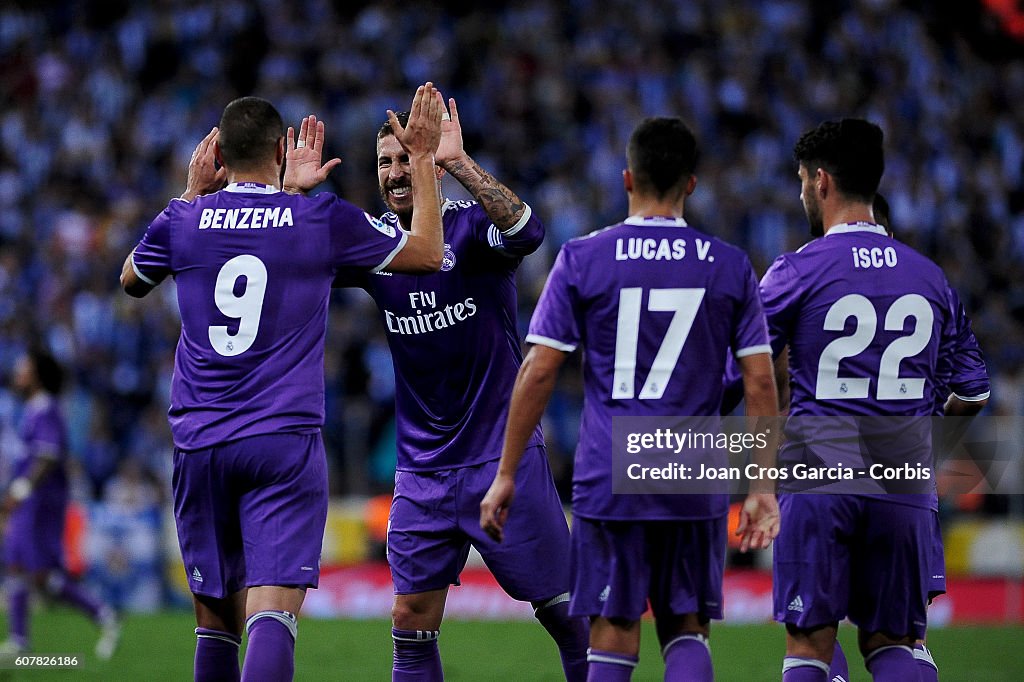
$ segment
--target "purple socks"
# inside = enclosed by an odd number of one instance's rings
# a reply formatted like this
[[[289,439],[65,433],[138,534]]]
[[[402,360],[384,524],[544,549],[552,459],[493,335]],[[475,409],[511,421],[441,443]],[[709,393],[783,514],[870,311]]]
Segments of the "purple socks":
[[[441,682],[443,675],[437,641],[439,630],[405,630],[393,628],[392,635],[394,644],[392,682]]]
[[[568,606],[569,595],[567,593],[552,599],[535,610],[535,616],[549,633],[559,649],[563,669],[567,682],[584,682],[587,678],[587,652],[589,637],[589,623],[586,618],[570,616]]]

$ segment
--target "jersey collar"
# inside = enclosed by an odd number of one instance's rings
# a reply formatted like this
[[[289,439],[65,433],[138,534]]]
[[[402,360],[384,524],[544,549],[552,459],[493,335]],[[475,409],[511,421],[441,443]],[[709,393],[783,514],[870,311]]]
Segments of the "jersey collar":
[[[677,218],[670,216],[629,216],[623,221],[625,224],[637,226],[675,226],[684,227],[689,226],[683,218]]]
[[[238,182],[227,185],[224,189],[224,191],[235,193],[268,194],[274,194],[280,192],[281,190],[271,185],[266,185],[261,183],[251,182]]]
[[[825,232],[826,237],[835,234],[843,234],[857,232],[869,232],[882,235],[887,237],[888,232],[883,226],[873,223],[860,221],[856,222],[844,223],[834,225]]]

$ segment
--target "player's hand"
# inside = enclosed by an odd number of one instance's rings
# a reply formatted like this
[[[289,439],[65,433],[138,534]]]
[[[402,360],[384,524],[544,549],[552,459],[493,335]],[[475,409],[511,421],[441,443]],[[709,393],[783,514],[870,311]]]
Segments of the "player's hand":
[[[778,534],[780,525],[780,514],[776,496],[772,493],[750,493],[745,500],[741,509],[736,535],[741,538],[740,551],[745,553],[749,549],[767,549]]]
[[[186,201],[191,201],[200,196],[218,191],[225,186],[227,178],[225,167],[217,168],[214,145],[219,134],[219,128],[214,127],[197,146],[193,153],[189,164],[186,189],[180,198]]]
[[[460,159],[465,156],[463,138],[455,98],[448,98],[448,110],[443,111],[441,125],[441,136],[438,148],[435,154],[435,162],[440,166],[446,169],[446,164],[452,161]]]
[[[495,478],[480,505],[481,509],[480,523],[481,527],[490,537],[498,542],[503,541],[503,528],[508,518],[510,505],[514,497],[515,485],[513,477],[503,475],[499,473]]]
[[[441,95],[430,81],[418,88],[413,100],[407,125],[403,128],[392,110],[387,111],[389,122],[397,140],[410,156],[436,155],[441,136],[441,121],[444,110],[444,104]]]
[[[294,127],[288,127],[286,138],[285,170],[282,185],[284,191],[291,193],[305,193],[326,180],[331,171],[342,163],[340,158],[334,158],[321,165],[323,146],[325,139],[325,125],[323,121],[318,121],[315,115],[309,115],[302,120],[296,142]]]

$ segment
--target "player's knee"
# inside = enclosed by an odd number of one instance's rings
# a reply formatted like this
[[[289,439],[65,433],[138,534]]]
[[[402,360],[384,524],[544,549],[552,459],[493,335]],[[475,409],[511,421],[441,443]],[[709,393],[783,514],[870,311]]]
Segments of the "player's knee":
[[[833,654],[838,624],[821,626],[813,628],[802,628],[786,623],[787,635],[786,656],[799,658],[814,659],[821,661],[830,661]]]
[[[897,636],[882,632],[871,632],[859,631],[858,636],[858,641],[860,652],[865,656],[883,647],[898,646],[913,647],[915,641],[915,637],[909,635],[903,636]]]
[[[403,630],[435,630],[440,627],[443,611],[443,601],[439,609],[431,600],[425,599],[410,598],[408,599],[396,599],[392,609],[392,622],[394,627]]]

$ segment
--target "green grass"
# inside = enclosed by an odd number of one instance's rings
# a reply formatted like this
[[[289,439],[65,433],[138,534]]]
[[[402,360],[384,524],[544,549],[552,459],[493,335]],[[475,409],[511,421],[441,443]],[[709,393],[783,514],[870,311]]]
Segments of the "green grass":
[[[127,619],[120,649],[110,662],[101,663],[91,654],[97,632],[89,622],[72,612],[57,609],[37,611],[33,620],[35,652],[53,654],[77,654],[86,662],[79,670],[0,670],[0,680],[154,680],[190,680],[194,645],[192,614],[179,610],[150,616],[132,616]],[[447,680],[478,680],[555,681],[562,679],[557,653],[543,629],[534,623],[506,623],[451,621],[444,624],[440,642]],[[296,680],[390,680],[391,641],[389,624],[383,621],[303,620],[300,625],[296,665]],[[1022,679],[1024,664],[1024,628],[1017,627],[936,628],[929,637],[944,682],[964,681],[1009,682]],[[712,641],[716,677],[722,682],[780,680],[783,637],[781,626],[732,626],[714,625]],[[644,629],[640,664],[633,680],[662,680],[662,663],[652,627]],[[843,625],[840,635],[850,658],[853,680],[869,680],[855,652],[855,631]]]

